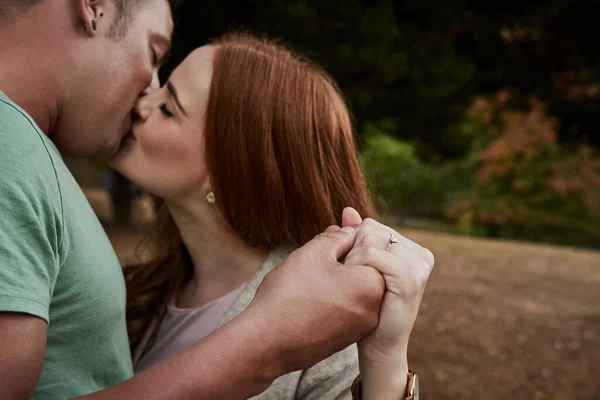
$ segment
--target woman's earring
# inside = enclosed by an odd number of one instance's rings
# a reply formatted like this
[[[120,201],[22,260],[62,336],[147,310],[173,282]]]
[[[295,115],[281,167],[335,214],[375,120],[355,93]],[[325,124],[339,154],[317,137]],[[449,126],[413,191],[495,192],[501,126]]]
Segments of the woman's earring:
[[[96,31],[97,29],[97,24],[95,20],[92,20],[91,22],[93,30]]]
[[[207,194],[206,199],[208,202],[209,203],[214,204],[216,202],[215,197],[213,192],[211,192]]]

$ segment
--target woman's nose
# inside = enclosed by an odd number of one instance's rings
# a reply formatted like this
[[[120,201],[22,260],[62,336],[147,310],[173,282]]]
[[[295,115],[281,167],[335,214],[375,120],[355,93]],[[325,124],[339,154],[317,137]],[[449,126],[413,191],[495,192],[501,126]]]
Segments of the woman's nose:
[[[157,104],[158,100],[154,99],[155,96],[153,96],[160,88],[160,84],[157,70],[155,70],[153,74],[152,80],[150,84],[140,95],[133,110],[135,119],[140,119],[144,121],[149,118],[155,105]]]
[[[134,107],[133,113],[134,115],[134,120],[139,120],[146,121],[150,116],[152,111],[148,94],[143,96],[139,97]]]
[[[143,93],[138,99],[135,105],[134,110],[134,119],[145,121],[150,117],[154,109],[156,109],[160,101],[159,94],[160,92],[157,90],[149,93]]]

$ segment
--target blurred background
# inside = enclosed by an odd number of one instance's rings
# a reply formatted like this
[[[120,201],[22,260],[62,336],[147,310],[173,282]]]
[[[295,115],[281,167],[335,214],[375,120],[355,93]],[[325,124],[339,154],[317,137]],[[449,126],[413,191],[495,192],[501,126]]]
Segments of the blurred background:
[[[594,2],[553,0],[530,2],[508,0],[486,4],[466,1],[312,0],[180,1],[175,11],[176,25],[172,57],[160,72],[163,81],[191,50],[229,30],[243,30],[277,39],[322,65],[338,82],[354,114],[361,164],[384,221],[433,251],[437,260],[414,332],[409,357],[411,368],[420,373],[423,399],[600,399],[600,113],[600,31]],[[67,160],[102,221],[122,260],[126,260],[153,219],[153,201],[103,164],[77,159]]]

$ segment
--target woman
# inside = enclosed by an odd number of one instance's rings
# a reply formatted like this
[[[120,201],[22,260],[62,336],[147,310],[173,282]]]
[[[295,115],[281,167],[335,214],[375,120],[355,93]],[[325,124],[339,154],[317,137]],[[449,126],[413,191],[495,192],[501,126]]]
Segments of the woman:
[[[128,289],[127,320],[136,372],[140,372],[201,339],[243,311],[251,301],[262,279],[294,249],[310,240],[327,226],[334,231],[345,206],[350,205],[358,211],[346,211],[345,219],[359,225],[362,217],[375,216],[357,160],[349,113],[332,79],[318,67],[295,57],[283,47],[247,35],[231,34],[193,52],[174,72],[165,87],[141,99],[136,110],[140,117],[123,149],[112,162],[113,167],[143,188],[164,200],[155,235],[146,245],[151,252],[149,261],[124,268]],[[389,314],[387,327],[382,313],[379,327],[366,341],[360,358],[365,398],[385,398],[383,394],[405,384],[407,337],[396,338],[399,324],[410,333],[420,298],[418,294],[412,295],[408,316]],[[257,399],[313,399],[349,397],[350,387],[359,370],[357,346],[351,346],[309,369],[282,376]],[[374,257],[372,252],[364,252],[372,238],[379,237],[384,248],[392,230],[369,220],[360,226],[364,233],[346,259],[347,264],[366,264],[384,270],[397,261],[392,251]],[[388,355],[389,364],[373,361],[374,353]],[[386,371],[404,371],[404,376],[386,379]],[[389,300],[387,293],[381,310],[389,309]],[[401,238],[407,245],[422,250],[418,245]]]

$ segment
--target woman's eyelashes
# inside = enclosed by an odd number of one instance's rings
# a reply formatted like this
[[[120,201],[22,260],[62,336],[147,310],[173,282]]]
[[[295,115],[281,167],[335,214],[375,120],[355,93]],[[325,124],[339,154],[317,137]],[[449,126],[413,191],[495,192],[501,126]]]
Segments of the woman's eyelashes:
[[[165,102],[159,105],[160,110],[164,116],[170,118],[174,116],[174,113],[169,110]]]

